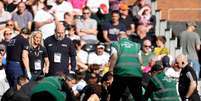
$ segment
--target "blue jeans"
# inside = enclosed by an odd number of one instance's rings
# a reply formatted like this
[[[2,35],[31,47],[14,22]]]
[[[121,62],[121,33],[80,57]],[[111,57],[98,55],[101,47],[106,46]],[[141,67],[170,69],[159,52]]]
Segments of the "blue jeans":
[[[199,79],[200,69],[200,65],[198,60],[194,60],[190,59],[189,62],[190,60],[191,65],[193,68],[196,74],[197,78],[198,79]]]
[[[6,73],[8,81],[11,87],[15,87],[17,84],[17,80],[19,76],[24,75],[23,69],[22,68],[19,62],[10,61],[7,66],[6,69]]]

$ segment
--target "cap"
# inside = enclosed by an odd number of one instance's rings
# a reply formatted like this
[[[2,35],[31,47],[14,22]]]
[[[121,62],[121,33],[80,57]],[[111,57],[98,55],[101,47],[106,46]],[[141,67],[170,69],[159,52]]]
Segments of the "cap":
[[[192,26],[197,27],[197,24],[195,22],[191,21],[192,22],[187,22],[187,26]]]
[[[105,44],[101,42],[97,44],[97,48],[105,48]]]
[[[129,9],[128,5],[124,3],[120,3],[119,5],[119,9],[122,10],[128,10]]]
[[[109,12],[109,8],[105,5],[107,4],[100,4],[100,9],[102,14],[108,14]]]

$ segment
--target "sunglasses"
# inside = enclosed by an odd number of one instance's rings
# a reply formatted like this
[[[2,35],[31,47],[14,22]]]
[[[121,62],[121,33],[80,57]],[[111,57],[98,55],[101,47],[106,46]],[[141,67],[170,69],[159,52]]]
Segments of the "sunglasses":
[[[6,24],[6,26],[13,26],[13,24]]]
[[[150,48],[152,47],[148,45],[144,45],[144,47],[146,47]]]
[[[11,35],[13,33],[5,33],[5,35]]]
[[[82,14],[91,14],[89,12],[85,12]]]

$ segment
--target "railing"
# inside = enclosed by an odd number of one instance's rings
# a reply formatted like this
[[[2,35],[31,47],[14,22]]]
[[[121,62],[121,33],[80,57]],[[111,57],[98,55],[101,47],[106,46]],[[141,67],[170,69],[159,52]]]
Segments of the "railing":
[[[170,54],[172,57],[176,57],[178,55],[182,53],[182,49],[180,48],[178,48],[178,41],[176,40],[179,40],[175,37],[174,39],[172,36],[172,28],[168,28],[167,21],[168,20],[162,19],[161,18],[161,11],[159,10],[157,10],[157,1],[153,0],[152,1],[152,8],[153,6],[152,11],[153,12],[152,15],[153,13],[156,17],[156,23],[155,32],[157,36],[159,35],[163,35],[165,36],[167,40],[165,45],[169,50]],[[182,9],[178,8],[176,9],[169,9],[168,12],[170,13],[171,11],[176,10],[187,10],[185,11],[192,10],[197,10],[201,11],[201,8],[195,9],[190,8]],[[198,89],[199,95],[201,95],[201,80],[198,81],[198,87],[197,85]],[[168,19],[170,16],[168,13]]]
[[[172,38],[172,28],[168,28],[167,21],[166,19],[161,19],[161,11],[159,10],[153,10],[156,11],[152,14],[155,14],[156,18],[156,23],[155,32],[156,36],[162,35],[166,37],[167,40],[166,45],[166,46],[169,50],[169,52],[172,57],[176,57],[178,55],[182,53],[182,52],[181,48],[178,48],[177,43],[177,41],[178,43],[177,38]],[[157,9],[156,5],[157,3],[157,1],[155,1],[151,3],[153,4],[151,5],[154,5],[153,9]]]

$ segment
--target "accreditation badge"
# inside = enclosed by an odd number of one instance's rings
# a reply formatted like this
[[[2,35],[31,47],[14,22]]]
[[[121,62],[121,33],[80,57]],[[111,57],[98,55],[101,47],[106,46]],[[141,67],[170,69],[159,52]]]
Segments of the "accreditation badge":
[[[54,53],[54,62],[57,63],[61,63],[61,53]]]
[[[41,64],[41,59],[40,61],[39,59],[35,61],[34,64],[34,69],[37,70],[41,70],[42,69]]]

